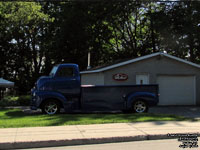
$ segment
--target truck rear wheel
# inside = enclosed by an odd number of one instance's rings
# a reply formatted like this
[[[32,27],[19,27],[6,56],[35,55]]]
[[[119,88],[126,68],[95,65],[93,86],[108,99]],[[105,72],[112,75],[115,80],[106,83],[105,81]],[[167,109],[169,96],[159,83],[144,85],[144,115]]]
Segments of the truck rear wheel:
[[[142,100],[138,100],[133,103],[133,108],[132,108],[134,112],[139,113],[143,113],[148,111],[148,107],[147,103]]]
[[[58,101],[54,100],[48,100],[43,104],[42,111],[45,115],[46,114],[51,115],[60,113],[60,105]]]

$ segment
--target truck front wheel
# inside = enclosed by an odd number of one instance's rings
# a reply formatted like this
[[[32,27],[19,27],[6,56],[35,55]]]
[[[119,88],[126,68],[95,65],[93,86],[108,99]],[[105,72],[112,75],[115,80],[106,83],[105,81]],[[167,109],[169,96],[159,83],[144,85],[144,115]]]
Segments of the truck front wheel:
[[[42,111],[43,113],[51,115],[55,114],[60,113],[60,105],[58,101],[54,100],[48,100],[43,104]]]
[[[148,107],[147,103],[142,100],[138,100],[134,102],[133,105],[133,111],[137,113],[143,113],[148,111]]]

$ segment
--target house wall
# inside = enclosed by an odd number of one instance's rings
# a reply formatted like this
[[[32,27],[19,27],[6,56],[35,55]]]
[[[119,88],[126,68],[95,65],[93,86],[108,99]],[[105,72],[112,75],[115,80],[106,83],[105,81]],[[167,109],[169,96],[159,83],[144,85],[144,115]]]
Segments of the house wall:
[[[84,85],[104,85],[104,74],[102,73],[91,73],[89,74],[81,74],[81,84]]]

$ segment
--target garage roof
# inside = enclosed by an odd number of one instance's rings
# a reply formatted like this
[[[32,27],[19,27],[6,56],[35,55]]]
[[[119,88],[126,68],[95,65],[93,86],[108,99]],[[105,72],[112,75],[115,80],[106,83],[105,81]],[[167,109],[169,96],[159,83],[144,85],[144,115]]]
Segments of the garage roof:
[[[166,53],[160,52],[156,52],[158,53],[155,53],[148,55],[143,56],[133,59],[126,61],[116,64],[112,65],[102,68],[94,70],[90,70],[79,72],[82,74],[92,73],[96,73],[108,70],[119,67],[125,65],[136,62],[147,59],[153,57],[160,55],[161,56],[165,56],[169,58],[173,59],[186,64],[199,68],[200,68],[200,65],[193,63],[177,57],[170,55]]]

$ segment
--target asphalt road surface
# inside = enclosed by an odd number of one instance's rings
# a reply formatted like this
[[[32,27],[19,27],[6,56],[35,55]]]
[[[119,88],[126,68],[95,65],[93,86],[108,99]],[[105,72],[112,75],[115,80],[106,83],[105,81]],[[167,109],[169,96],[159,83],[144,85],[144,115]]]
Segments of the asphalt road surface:
[[[181,149],[188,150],[200,150],[200,147],[192,148],[181,148],[178,146],[183,145],[183,142],[181,142],[176,139],[169,139],[167,140],[157,140],[139,141],[130,142],[116,143],[100,144],[86,145],[72,146],[54,147],[42,148],[26,149],[29,150],[183,150]],[[197,140],[197,145],[199,144]]]

